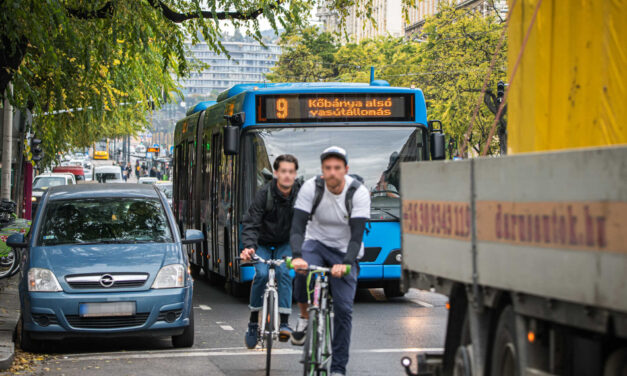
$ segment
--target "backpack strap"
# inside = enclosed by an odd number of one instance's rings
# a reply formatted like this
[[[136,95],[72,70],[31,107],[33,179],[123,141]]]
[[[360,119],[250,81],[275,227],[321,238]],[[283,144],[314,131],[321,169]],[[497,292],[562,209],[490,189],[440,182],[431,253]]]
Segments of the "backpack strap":
[[[350,218],[352,213],[353,205],[353,197],[357,189],[362,185],[360,181],[356,179],[354,179],[347,190],[345,198],[345,204],[348,215],[349,220]]]
[[[315,180],[315,191],[313,200],[312,204],[312,208],[309,216],[309,220],[311,220],[314,214],[322,199],[324,192],[324,185],[325,183],[321,176],[317,176]]]

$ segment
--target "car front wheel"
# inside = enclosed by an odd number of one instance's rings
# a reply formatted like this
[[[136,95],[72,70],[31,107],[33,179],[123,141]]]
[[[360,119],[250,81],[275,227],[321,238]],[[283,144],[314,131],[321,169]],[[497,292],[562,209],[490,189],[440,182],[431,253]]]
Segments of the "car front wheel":
[[[190,307],[189,324],[181,335],[175,336],[172,337],[172,343],[175,348],[185,348],[192,347],[194,343],[194,312],[193,307]]]

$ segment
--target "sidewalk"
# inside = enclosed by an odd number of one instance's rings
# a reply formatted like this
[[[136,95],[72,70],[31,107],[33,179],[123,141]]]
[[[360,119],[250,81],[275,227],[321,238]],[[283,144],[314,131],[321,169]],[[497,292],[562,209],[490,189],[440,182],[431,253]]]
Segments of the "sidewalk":
[[[17,284],[19,279],[20,273],[18,273],[10,279],[4,279],[0,280],[0,371],[11,368],[15,352],[13,339],[13,335],[19,316],[19,301]]]

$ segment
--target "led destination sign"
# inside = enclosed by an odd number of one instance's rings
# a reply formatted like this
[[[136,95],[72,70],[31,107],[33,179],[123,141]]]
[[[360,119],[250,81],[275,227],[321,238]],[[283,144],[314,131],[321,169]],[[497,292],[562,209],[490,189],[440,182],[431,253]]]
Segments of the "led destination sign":
[[[388,121],[414,121],[413,101],[414,97],[410,94],[383,94],[379,93],[373,94],[366,93],[362,94],[309,94],[287,95],[263,95],[257,97],[257,123],[313,122],[355,122]]]

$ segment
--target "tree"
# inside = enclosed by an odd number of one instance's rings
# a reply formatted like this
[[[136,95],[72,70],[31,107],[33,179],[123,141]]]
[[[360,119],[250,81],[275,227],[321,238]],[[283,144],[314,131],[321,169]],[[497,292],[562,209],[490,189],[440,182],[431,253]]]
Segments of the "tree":
[[[370,78],[370,67],[375,66],[376,78],[388,80],[392,86],[421,88],[425,94],[429,119],[441,119],[446,133],[461,145],[480,95],[481,89],[504,26],[500,19],[491,16],[485,17],[479,13],[444,5],[437,14],[427,19],[419,36],[414,39],[387,37],[363,40],[358,43],[349,43],[339,47],[332,57],[326,57],[324,64],[320,64],[320,49],[315,50],[310,47],[310,40],[316,41],[323,35],[315,29],[296,31],[284,38],[288,46],[269,78],[275,81],[317,81],[320,75],[324,81],[359,82],[368,82]],[[495,115],[488,106],[481,105],[470,136],[469,146],[478,154],[486,142]],[[496,70],[491,74],[488,88],[496,88],[497,81],[503,79],[506,68],[506,47],[497,54]],[[492,141],[489,153],[494,153],[498,150],[497,143]],[[324,75],[319,70],[325,68]]]
[[[334,36],[330,33],[326,32],[321,32],[316,26],[310,26],[300,29],[293,29],[283,33],[279,42],[283,52],[282,53],[277,64],[267,76],[268,79],[274,82],[298,82],[325,81],[337,75],[337,70],[334,58],[337,48]]]
[[[220,41],[222,30],[219,20],[226,20],[237,28],[246,26],[248,35],[261,41],[258,17],[265,16],[276,31],[281,26],[301,24],[313,5],[307,0],[132,0],[5,0],[0,2],[0,95],[4,95],[8,83],[13,82],[14,94],[8,99],[19,108],[29,108],[36,114],[34,125],[43,142],[47,157],[74,147],[86,147],[99,138],[135,133],[147,125],[146,112],[159,107],[170,99],[170,93],[176,92],[175,78],[187,76],[194,67],[185,57],[185,41],[198,42],[201,38],[216,52],[227,53]]]

